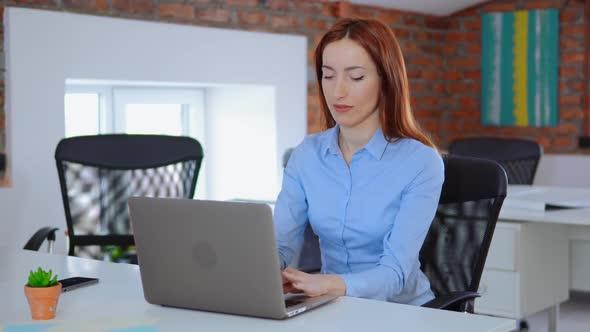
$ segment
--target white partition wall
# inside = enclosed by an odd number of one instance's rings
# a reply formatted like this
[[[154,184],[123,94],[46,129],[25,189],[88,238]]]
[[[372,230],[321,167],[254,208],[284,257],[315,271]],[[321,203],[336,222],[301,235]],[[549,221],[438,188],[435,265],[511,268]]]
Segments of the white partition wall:
[[[273,90],[274,105],[260,104],[262,110],[274,106],[275,113],[264,119],[276,123],[275,151],[265,162],[273,162],[266,185],[278,189],[280,185],[282,151],[301,142],[306,130],[306,94],[307,88],[306,67],[306,38],[299,36],[217,29],[173,24],[91,16],[58,12],[6,7],[4,20],[7,73],[6,87],[7,137],[12,183],[12,188],[0,188],[0,226],[9,247],[21,247],[32,233],[41,226],[52,225],[65,229],[65,220],[53,155],[57,143],[64,135],[64,96],[66,80],[121,80],[185,84],[204,83],[212,85],[240,84],[266,86]],[[243,100],[250,103],[248,108],[255,109],[256,99],[244,96]],[[60,233],[58,249],[63,252],[64,241]],[[244,137],[234,138],[243,142]]]

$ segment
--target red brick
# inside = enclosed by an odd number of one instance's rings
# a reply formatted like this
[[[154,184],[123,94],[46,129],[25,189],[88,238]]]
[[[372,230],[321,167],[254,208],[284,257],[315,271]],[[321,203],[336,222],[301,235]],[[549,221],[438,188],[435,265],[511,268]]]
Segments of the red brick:
[[[500,12],[508,11],[512,11],[516,9],[515,4],[513,3],[498,3],[492,2],[485,5],[484,6],[484,11],[489,12],[502,11]]]
[[[426,97],[420,97],[418,102],[422,105],[425,106],[438,106],[439,104],[440,98],[438,97],[433,97],[430,96]]]
[[[439,95],[444,93],[444,85],[441,83],[434,83],[431,88],[431,91],[435,93],[439,94]]]
[[[444,30],[449,29],[450,25],[449,22],[450,22],[448,18],[444,17],[438,18],[440,17],[434,17],[432,18],[426,18],[425,21],[425,27],[431,29],[440,30]]]
[[[570,136],[561,136],[554,139],[553,138],[552,145],[554,147],[562,147],[560,148],[575,147],[574,138]]]
[[[420,124],[422,128],[423,129],[430,133],[436,132],[439,131],[439,126],[437,122],[431,121],[420,121]],[[420,119],[420,117],[417,116],[415,117]]]
[[[67,8],[83,9],[88,10],[104,11],[108,11],[109,7],[108,3],[104,0],[63,0],[64,7]]]
[[[439,67],[441,64],[441,60],[440,58],[436,58],[421,56],[417,56],[415,57],[411,57],[410,59],[412,64],[418,66],[428,66],[433,67],[431,66]]]
[[[584,11],[582,10],[577,9],[573,8],[567,8],[569,9],[561,10],[560,13],[560,22],[575,22],[582,19]]]
[[[581,81],[571,81],[573,82],[569,82],[568,86],[569,86],[571,92],[583,93],[585,86],[583,82]]]
[[[406,39],[408,39],[410,36],[410,31],[405,29],[395,28],[397,29],[393,29],[394,33],[397,38]]]
[[[580,67],[579,69],[579,66],[570,66],[564,67],[566,66],[561,66],[559,69],[559,75],[560,79],[574,78],[583,76],[582,75],[582,71]]]
[[[451,55],[456,54],[458,49],[456,45],[445,44],[442,49],[443,50],[443,54],[447,55]]]
[[[398,13],[394,13],[383,11],[385,12],[380,12],[378,16],[376,18],[382,22],[389,25],[390,24],[394,24],[400,21],[401,21],[400,15]]]
[[[580,109],[569,109],[567,110],[560,110],[560,119],[568,120],[571,119],[583,119],[584,117],[584,111]]]
[[[563,36],[583,36],[585,32],[585,26],[581,24],[577,25],[569,25],[560,27],[560,34]]]
[[[330,8],[330,4],[325,3],[321,3],[310,0],[298,0],[300,1],[295,1],[295,4],[297,11],[309,14],[320,14],[326,10],[326,8]],[[327,16],[331,16],[333,15],[329,15]]]
[[[569,53],[562,53],[561,56],[561,60],[562,62],[567,64],[572,63],[583,63],[585,59],[585,54],[582,52],[571,53],[567,52]]]
[[[448,70],[450,71],[445,71],[444,75],[444,79],[447,80],[460,80],[462,77],[462,72],[455,70]]]
[[[113,8],[122,11],[127,12],[133,14],[152,14],[154,9],[152,0],[113,0],[112,4]]]
[[[473,32],[469,31],[471,32],[453,32],[448,34],[447,36],[447,40],[451,42],[476,42],[480,40],[480,34],[477,32]]]
[[[423,31],[414,31],[412,34],[413,38],[418,41],[421,42],[425,42],[430,40],[429,35],[427,32]]]
[[[0,111],[0,129],[4,129],[5,127],[5,113],[4,111]],[[3,101],[3,98],[2,99]]]
[[[425,17],[413,14],[402,14],[403,20],[406,25],[421,25],[423,22]]]
[[[452,112],[452,114],[453,118],[458,119],[476,119],[480,118],[480,112],[475,110],[458,110],[460,111],[456,111]]]
[[[470,54],[481,54],[481,46],[480,44],[470,43],[471,44],[464,45],[464,49],[465,53]]]
[[[550,147],[551,143],[550,139],[549,138],[540,136],[541,137],[536,137],[535,140],[538,143],[542,145],[545,150],[546,150]]]
[[[461,97],[460,99],[459,97],[458,104],[461,106],[467,108],[478,108],[479,106],[477,99],[468,97]]]
[[[445,123],[443,126],[444,130],[448,132],[460,132],[462,131],[462,127],[460,123],[456,122],[452,122],[448,123]]]
[[[479,92],[480,90],[480,82],[469,82],[459,81],[455,81],[453,82],[448,82],[447,85],[447,92],[452,93],[472,93]]]
[[[188,0],[188,3],[191,4],[204,4],[212,2],[214,0]]]
[[[533,1],[525,1],[524,4],[524,8],[527,9],[539,9],[554,8],[558,8],[562,6],[563,4],[564,3],[559,0],[537,0]]]
[[[296,26],[297,22],[296,17],[292,16],[273,16],[271,19],[271,27],[274,28],[292,28]]]
[[[218,8],[196,8],[194,16],[199,20],[214,22],[219,23],[229,23],[231,19],[229,10]]]
[[[288,10],[289,8],[289,1],[287,0],[268,0],[267,3],[267,7],[274,10]]]
[[[258,0],[225,0],[225,5],[230,6],[250,7],[256,7],[258,3]]]
[[[481,71],[479,70],[465,70],[463,73],[463,77],[467,79],[477,79],[477,80],[481,79]]]
[[[320,20],[311,18],[306,18],[304,21],[305,28],[306,27],[311,29],[322,30],[326,30],[328,27],[327,21]]]
[[[559,99],[559,103],[560,107],[571,106],[581,106],[582,104],[582,96],[580,95],[573,95],[565,96],[561,95]]]
[[[450,66],[457,67],[479,67],[480,63],[480,59],[481,58],[472,56],[470,57],[459,57],[450,59],[449,58],[447,62]]]
[[[12,0],[14,3],[19,4],[23,4],[42,5],[56,5],[56,1],[54,0]]]
[[[560,50],[563,51],[569,49],[574,49],[583,48],[584,44],[583,40],[574,39],[568,38],[560,38]]]
[[[463,21],[462,24],[465,29],[470,31],[477,30],[481,30],[481,21],[482,20],[479,19],[475,20]]]
[[[266,16],[264,13],[260,12],[239,12],[237,16],[238,16],[238,23],[241,24],[262,25],[264,25],[266,21]]]
[[[175,18],[190,19],[194,18],[194,9],[192,6],[186,5],[179,3],[160,3],[158,9],[160,17],[170,17]]]
[[[562,123],[557,127],[549,127],[553,129],[553,131],[559,134],[574,134],[579,132],[579,128],[577,124],[573,123],[569,122],[571,123]]]
[[[438,69],[436,70],[422,70],[420,76],[425,79],[440,79],[440,77],[441,75],[439,70]]]
[[[463,130],[466,132],[479,132],[481,129],[481,125],[479,121],[464,121],[463,124]]]

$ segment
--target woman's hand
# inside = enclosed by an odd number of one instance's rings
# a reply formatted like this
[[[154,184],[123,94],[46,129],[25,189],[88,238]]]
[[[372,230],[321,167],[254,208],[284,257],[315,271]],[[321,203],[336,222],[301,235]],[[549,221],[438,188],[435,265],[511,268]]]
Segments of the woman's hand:
[[[283,283],[283,288],[285,293],[304,293],[309,296],[312,297],[324,295],[332,295],[343,296],[346,292],[346,285],[340,276],[334,275],[310,274],[290,268],[288,268],[281,272]]]

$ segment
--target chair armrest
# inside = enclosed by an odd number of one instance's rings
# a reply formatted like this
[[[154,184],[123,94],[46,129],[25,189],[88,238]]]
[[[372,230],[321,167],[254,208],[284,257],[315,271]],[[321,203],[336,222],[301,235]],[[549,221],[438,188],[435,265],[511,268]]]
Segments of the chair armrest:
[[[31,250],[36,251],[40,248],[42,244],[46,239],[49,241],[55,241],[55,232],[60,228],[50,227],[43,227],[36,232],[27,242],[24,247],[25,250]]]
[[[458,291],[447,294],[442,295],[422,305],[422,307],[432,308],[439,309],[444,309],[448,310],[450,307],[458,305],[465,301],[473,300],[481,295],[475,292],[463,291]]]

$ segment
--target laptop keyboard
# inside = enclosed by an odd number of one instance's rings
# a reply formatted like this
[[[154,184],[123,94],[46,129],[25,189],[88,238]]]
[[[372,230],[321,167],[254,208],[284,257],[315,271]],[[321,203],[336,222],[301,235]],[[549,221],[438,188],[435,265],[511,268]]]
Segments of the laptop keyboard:
[[[305,299],[286,299],[285,302],[285,306],[288,307],[294,306],[299,304],[305,301]]]

